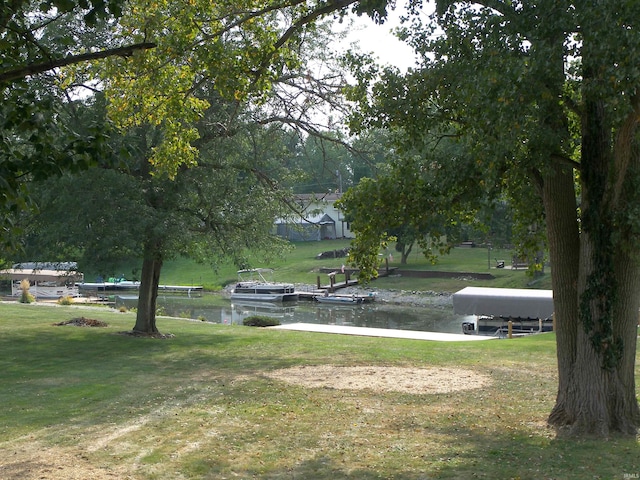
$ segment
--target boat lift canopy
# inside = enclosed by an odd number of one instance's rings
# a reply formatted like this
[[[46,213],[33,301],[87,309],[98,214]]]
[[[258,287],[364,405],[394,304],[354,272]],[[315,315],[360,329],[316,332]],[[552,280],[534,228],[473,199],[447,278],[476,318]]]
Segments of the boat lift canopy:
[[[54,282],[63,280],[78,282],[83,280],[83,274],[79,272],[74,271],[43,269],[36,269],[38,270],[28,269],[13,268],[0,271],[0,277],[11,279],[13,281],[19,281],[25,279],[29,280],[32,282]]]
[[[518,289],[475,287],[466,287],[453,295],[453,305],[455,313],[461,315],[489,316],[511,318],[547,319],[551,317],[554,311],[553,294],[551,290]]]

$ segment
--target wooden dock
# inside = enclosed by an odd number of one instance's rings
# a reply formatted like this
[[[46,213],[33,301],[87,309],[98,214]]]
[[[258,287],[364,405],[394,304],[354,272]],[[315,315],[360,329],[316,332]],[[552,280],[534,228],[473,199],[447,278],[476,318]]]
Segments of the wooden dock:
[[[311,291],[300,291],[296,292],[301,300],[315,300],[316,296],[321,296],[327,293],[333,294],[338,290],[359,284],[358,280],[351,278],[351,275],[359,273],[356,269],[339,268],[335,269],[327,268],[320,268],[319,271],[327,275],[329,279],[329,284],[322,284],[320,275],[317,276],[317,280],[316,289]],[[384,277],[393,273],[397,269],[387,267],[379,271],[378,277]],[[372,296],[356,296],[363,302],[367,302],[372,301]],[[338,281],[336,277],[344,276],[344,281]]]
[[[351,286],[355,286],[359,283],[357,279],[352,279],[351,276],[358,273],[358,269],[342,268],[335,268],[337,269],[323,268],[319,269],[320,273],[325,273],[329,278],[329,284],[322,285],[320,275],[317,276],[317,288],[321,293],[325,291],[332,293],[337,290]],[[396,269],[395,267],[391,268],[387,267],[379,270],[378,274],[378,278],[385,277],[394,273]],[[344,276],[344,281],[337,281],[337,276]]]

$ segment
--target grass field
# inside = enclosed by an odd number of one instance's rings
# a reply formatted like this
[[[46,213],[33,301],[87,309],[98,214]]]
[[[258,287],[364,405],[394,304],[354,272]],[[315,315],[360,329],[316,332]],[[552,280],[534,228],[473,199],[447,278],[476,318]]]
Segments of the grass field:
[[[104,308],[57,307],[0,303],[0,478],[5,479],[293,479],[577,479],[627,479],[640,477],[640,446],[638,439],[560,440],[544,423],[556,397],[555,342],[552,333],[511,340],[448,343],[303,333],[219,325],[165,318],[159,319],[159,329],[176,337],[160,340],[117,334],[133,327],[134,314],[113,312]],[[272,375],[282,369],[303,366],[309,373],[319,366],[396,367],[418,376],[428,376],[442,368],[455,370],[457,380],[487,378],[483,388],[415,392],[293,384]],[[108,322],[108,327],[98,328],[52,325],[81,316]]]
[[[407,265],[400,265],[399,256],[394,254],[389,266],[412,270],[435,270],[461,272],[460,277],[449,279],[422,279],[398,277],[382,278],[376,280],[373,286],[384,289],[425,290],[453,292],[470,285],[518,288],[550,288],[550,276],[548,267],[544,276],[535,282],[523,270],[495,269],[495,259],[509,260],[513,253],[508,250],[493,250],[489,252],[484,248],[456,248],[448,255],[443,255],[434,265],[426,260],[419,250],[411,254]],[[350,245],[348,240],[293,243],[293,249],[282,258],[267,265],[256,261],[255,267],[266,267],[275,269],[274,279],[296,283],[316,284],[319,267],[339,269],[345,259],[332,259],[316,260],[316,255],[321,252],[341,249]],[[165,262],[161,275],[160,283],[184,285],[202,285],[211,290],[216,290],[237,280],[236,267],[230,264],[219,265],[215,272],[209,265],[198,264],[186,259],[178,259]],[[131,280],[133,270],[139,276],[139,266],[124,264],[113,274],[124,274]],[[493,274],[496,278],[492,280],[472,280],[463,276],[464,272]],[[98,275],[94,272],[85,271],[86,281],[92,281]],[[327,283],[326,275],[321,275],[322,282]]]

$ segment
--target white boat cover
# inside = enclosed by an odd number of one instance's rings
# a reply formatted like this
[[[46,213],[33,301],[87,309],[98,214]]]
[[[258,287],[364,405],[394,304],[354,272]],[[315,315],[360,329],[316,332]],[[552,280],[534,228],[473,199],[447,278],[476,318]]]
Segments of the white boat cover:
[[[40,269],[36,270],[28,269],[13,269],[0,270],[0,278],[7,278],[16,281],[24,279],[28,279],[32,281],[45,282],[53,282],[67,279],[71,281],[83,281],[83,274],[77,271],[55,270]]]
[[[554,311],[553,294],[551,290],[518,289],[474,287],[466,287],[453,295],[453,305],[455,313],[461,315],[495,316],[511,318],[530,318],[547,319],[551,317]]]

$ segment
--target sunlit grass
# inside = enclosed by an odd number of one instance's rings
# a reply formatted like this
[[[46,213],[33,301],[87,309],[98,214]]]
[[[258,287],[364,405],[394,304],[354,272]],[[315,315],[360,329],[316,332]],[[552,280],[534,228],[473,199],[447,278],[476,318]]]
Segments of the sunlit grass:
[[[517,270],[495,268],[495,259],[506,260],[509,267],[512,252],[508,250],[490,250],[479,248],[454,248],[450,254],[439,257],[435,265],[427,260],[418,249],[411,253],[407,265],[400,265],[400,255],[392,255],[389,267],[411,270],[422,270],[456,272],[461,274],[450,278],[419,278],[396,276],[378,279],[371,285],[376,288],[389,289],[454,292],[466,286],[486,286],[516,288],[550,288],[550,276],[548,267],[542,278],[534,282],[523,269]],[[291,251],[267,264],[256,262],[254,266],[274,269],[274,280],[315,285],[319,277],[322,284],[328,283],[328,275],[320,272],[320,268],[338,270],[347,261],[343,258],[316,260],[317,254],[324,251],[338,250],[349,246],[350,240],[327,240],[318,242],[296,242]],[[210,290],[218,290],[237,280],[237,267],[231,264],[218,265],[215,270],[209,265],[199,264],[187,259],[182,258],[165,262],[163,268],[160,281],[165,284],[190,285],[201,285]],[[135,271],[139,279],[139,266],[126,264],[120,267],[117,271],[132,279],[130,272]],[[488,273],[496,277],[491,280],[477,280],[463,273]],[[85,276],[89,282],[96,276],[93,272],[85,272]]]
[[[132,327],[135,315],[100,309],[88,310],[73,306],[45,306],[0,303],[0,472],[24,451],[37,448],[39,452],[82,452],[83,463],[135,479],[268,478],[359,479],[582,478],[620,479],[640,473],[640,448],[637,440],[622,439],[573,441],[557,439],[544,422],[556,398],[555,338],[550,334],[512,340],[449,343],[301,333],[159,318],[159,329],[176,337],[159,341],[117,334]],[[455,367],[490,376],[492,383],[483,389],[437,394],[415,394],[295,386],[266,376],[270,371],[293,366],[338,365],[343,366],[368,365],[416,368]],[[52,325],[80,315],[108,322],[106,329]]]

